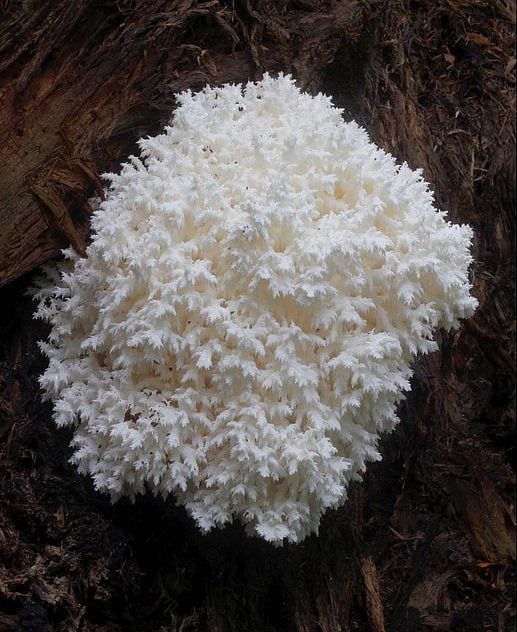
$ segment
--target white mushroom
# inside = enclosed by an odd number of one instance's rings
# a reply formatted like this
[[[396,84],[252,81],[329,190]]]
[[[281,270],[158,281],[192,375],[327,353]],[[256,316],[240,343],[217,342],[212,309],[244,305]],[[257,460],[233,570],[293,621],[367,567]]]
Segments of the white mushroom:
[[[92,220],[92,242],[84,259],[68,251],[69,265],[55,285],[40,290],[38,314],[52,325],[49,341],[41,345],[50,362],[40,381],[48,399],[53,399],[57,426],[75,426],[73,463],[114,499],[150,490],[164,497],[172,492],[204,531],[237,518],[266,540],[297,542],[317,530],[323,512],[344,502],[349,482],[358,478],[368,462],[379,459],[378,434],[392,430],[397,422],[396,406],[408,389],[413,355],[435,350],[434,329],[455,327],[476,308],[468,277],[472,229],[452,224],[433,206],[433,197],[421,175],[374,145],[356,122],[345,122],[326,96],[302,94],[289,76],[265,77],[261,82],[182,93],[171,124],[162,135],[140,141],[142,156],[124,164],[120,175],[111,175],[111,187]]]

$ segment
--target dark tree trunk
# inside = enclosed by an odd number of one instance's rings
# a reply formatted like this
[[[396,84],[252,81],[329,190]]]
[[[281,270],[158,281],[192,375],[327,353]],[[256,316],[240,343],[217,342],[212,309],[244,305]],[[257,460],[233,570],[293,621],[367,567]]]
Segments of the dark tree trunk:
[[[247,631],[436,630],[507,630],[512,629],[515,544],[513,445],[514,401],[515,75],[515,3],[510,0],[389,0],[118,0],[0,1],[0,286],[0,459],[0,630],[46,631],[173,630]],[[35,343],[45,336],[45,327],[33,321],[31,300],[23,294],[31,281],[30,271],[59,253],[70,242],[82,253],[88,240],[89,197],[103,193],[100,173],[116,170],[142,136],[156,133],[171,116],[176,91],[210,84],[259,78],[265,70],[291,72],[305,90],[327,92],[344,111],[367,128],[376,143],[424,172],[453,221],[470,223],[475,230],[473,275],[480,308],[458,333],[441,335],[440,351],[416,362],[412,393],[401,407],[401,426],[382,442],[383,461],[370,466],[362,484],[355,484],[344,507],[325,516],[319,533],[297,546],[278,548],[245,536],[239,523],[203,537],[182,509],[149,497],[112,506],[67,464],[69,435],[52,427],[49,406],[40,403],[37,378],[45,366]]]

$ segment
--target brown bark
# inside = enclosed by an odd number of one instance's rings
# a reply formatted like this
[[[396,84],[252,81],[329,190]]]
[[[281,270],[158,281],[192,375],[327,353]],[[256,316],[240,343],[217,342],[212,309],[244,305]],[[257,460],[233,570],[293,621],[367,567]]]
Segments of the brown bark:
[[[0,381],[0,630],[219,630],[282,631],[393,630],[504,630],[512,628],[515,544],[513,447],[514,401],[515,94],[514,3],[501,0],[374,1],[300,0],[171,0],[0,2],[0,254]],[[414,167],[420,166],[453,221],[470,223],[475,230],[473,275],[480,308],[458,333],[441,335],[440,352],[416,361],[412,393],[401,407],[401,426],[382,442],[383,462],[371,465],[362,484],[353,485],[346,506],[325,516],[318,536],[280,550],[245,536],[239,524],[203,537],[183,510],[148,497],[112,506],[67,464],[69,435],[52,426],[49,406],[40,403],[37,378],[44,366],[35,341],[45,336],[45,327],[31,320],[32,306],[24,292],[31,278],[21,276],[72,243],[80,252],[88,241],[88,197],[102,192],[100,173],[113,169],[133,151],[137,138],[157,132],[170,116],[178,90],[258,77],[266,70],[292,72],[306,90],[322,90],[368,129],[374,141]]]

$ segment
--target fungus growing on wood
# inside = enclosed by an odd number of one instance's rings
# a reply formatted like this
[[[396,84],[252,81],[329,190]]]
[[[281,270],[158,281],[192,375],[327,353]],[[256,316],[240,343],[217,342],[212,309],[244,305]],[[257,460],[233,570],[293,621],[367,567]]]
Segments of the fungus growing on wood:
[[[476,308],[468,277],[472,231],[468,226],[453,225],[434,207],[432,194],[422,176],[371,143],[365,131],[353,122],[346,122],[327,96],[302,94],[290,78],[265,76],[261,82],[212,88],[182,94],[170,126],[159,136],[140,140],[141,158],[132,157],[118,175],[110,175],[111,187],[92,219],[92,241],[85,259],[68,250],[69,264],[53,284],[39,290],[37,315],[52,324],[49,340],[41,345],[50,362],[40,381],[46,397],[53,400],[56,425],[75,427],[72,462],[113,498],[150,491],[165,497],[172,493],[204,531],[238,518],[254,533],[272,542],[299,541],[317,529],[323,512],[344,502],[350,481],[358,479],[369,461],[380,459],[377,447],[380,433],[391,431],[398,421],[395,407],[409,388],[412,357],[437,349],[432,334],[437,327],[454,328]]]

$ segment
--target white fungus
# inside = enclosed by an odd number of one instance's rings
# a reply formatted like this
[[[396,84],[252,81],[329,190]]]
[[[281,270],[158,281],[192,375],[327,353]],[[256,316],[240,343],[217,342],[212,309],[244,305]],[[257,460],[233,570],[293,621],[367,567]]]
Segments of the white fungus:
[[[51,323],[49,341],[40,345],[50,362],[40,381],[47,398],[53,400],[56,425],[75,427],[72,462],[113,498],[150,491],[165,497],[172,493],[204,531],[238,518],[252,532],[274,543],[297,542],[317,530],[323,512],[344,502],[350,481],[358,479],[369,461],[381,459],[377,447],[380,433],[391,431],[397,422],[396,406],[409,386],[412,357],[437,349],[431,335],[437,327],[452,328],[476,309],[468,278],[472,230],[467,226],[452,225],[433,205],[433,196],[422,176],[372,144],[356,122],[346,122],[327,96],[302,94],[289,76],[266,77],[261,82],[182,93],[170,126],[159,136],[140,140],[141,159],[132,157],[118,175],[110,175],[111,187],[92,219],[92,240],[85,259],[67,250],[68,264],[52,286],[39,290],[37,316]]]

